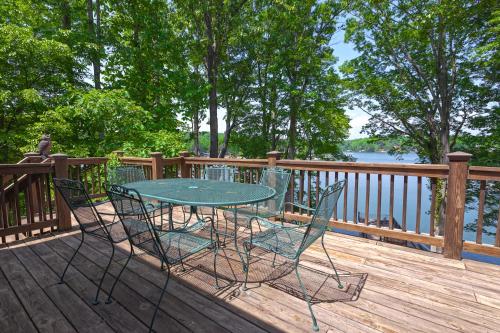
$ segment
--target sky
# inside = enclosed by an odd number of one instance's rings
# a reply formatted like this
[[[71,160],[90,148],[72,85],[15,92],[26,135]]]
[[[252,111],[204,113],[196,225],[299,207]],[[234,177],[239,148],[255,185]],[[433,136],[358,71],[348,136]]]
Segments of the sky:
[[[334,50],[334,55],[338,58],[337,67],[339,67],[345,61],[355,58],[358,54],[358,52],[354,50],[353,44],[344,42],[344,31],[340,30],[332,39],[331,44]],[[361,133],[362,126],[368,122],[369,116],[361,110],[357,108],[346,108],[346,114],[350,119],[350,124],[349,139],[354,139],[363,137],[367,137],[367,135]],[[224,118],[226,114],[225,109],[219,107],[218,120],[218,126],[219,132],[224,132],[225,126]],[[209,131],[208,119],[201,124],[200,131]]]

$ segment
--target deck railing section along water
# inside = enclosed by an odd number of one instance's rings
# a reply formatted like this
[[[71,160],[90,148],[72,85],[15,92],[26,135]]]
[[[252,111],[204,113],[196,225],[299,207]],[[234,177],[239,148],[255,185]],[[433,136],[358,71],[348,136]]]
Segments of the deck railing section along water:
[[[444,256],[448,258],[461,259],[463,251],[500,257],[500,214],[496,206],[497,227],[488,226],[491,241],[489,245],[484,242],[483,233],[485,226],[485,205],[488,194],[488,184],[500,181],[500,167],[480,167],[467,165],[471,155],[459,152],[449,154],[449,164],[413,164],[340,162],[309,160],[282,160],[280,152],[270,152],[266,159],[212,158],[192,157],[187,151],[174,158],[164,158],[161,153],[152,153],[150,158],[127,157],[120,151],[116,151],[121,164],[143,166],[147,179],[175,178],[202,178],[206,166],[223,164],[234,167],[237,171],[234,181],[248,183],[257,183],[263,168],[279,167],[293,170],[286,201],[302,203],[309,207],[314,207],[320,196],[322,188],[339,180],[347,180],[346,188],[334,212],[330,227],[351,232],[423,244],[442,250]],[[69,211],[54,192],[49,182],[52,176],[77,179],[83,182],[92,198],[105,197],[108,159],[102,157],[80,158],[70,158],[63,154],[53,154],[50,160],[43,161],[33,154],[26,154],[24,159],[17,164],[0,165],[2,184],[0,191],[0,242],[4,243],[40,233],[71,228],[71,217]],[[477,227],[475,240],[464,240],[464,222],[466,215],[466,190],[468,182],[476,182],[478,186],[478,197],[473,199],[477,204]],[[286,206],[285,218],[307,223],[311,217],[308,210]],[[408,192],[409,185],[415,185],[417,194],[410,203]],[[444,224],[440,226],[443,236],[435,232],[440,214],[444,219]],[[429,186],[429,198],[422,197],[422,188]],[[438,192],[438,182],[446,189],[444,196]],[[441,200],[446,200],[446,205],[440,204]],[[395,209],[398,205],[397,223]]]

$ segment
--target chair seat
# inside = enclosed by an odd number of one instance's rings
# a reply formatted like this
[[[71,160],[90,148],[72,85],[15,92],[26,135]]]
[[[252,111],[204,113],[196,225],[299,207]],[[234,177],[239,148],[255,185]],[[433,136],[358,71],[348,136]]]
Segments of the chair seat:
[[[171,231],[167,232],[158,232],[160,241],[166,256],[169,264],[172,265],[191,255],[211,246],[214,242],[212,240],[189,233],[186,232]],[[153,240],[149,238],[143,242],[134,242],[138,247],[156,256],[160,256]],[[142,236],[139,234],[134,237],[137,241]]]
[[[301,244],[305,234],[300,230],[304,228],[292,227],[278,227],[276,228],[271,228],[256,234],[252,237],[252,241],[247,240],[243,243],[259,247],[278,254],[291,259],[295,259],[296,258]]]
[[[243,226],[249,227],[250,219],[256,216],[263,219],[262,225],[269,227],[273,227],[275,224],[270,221],[264,219],[266,219],[280,215],[280,213],[273,210],[270,210],[266,207],[259,207],[258,210],[253,206],[246,206],[242,207],[237,207],[237,214],[238,224]],[[234,222],[234,213],[232,209],[225,209],[223,212],[225,218],[230,221]],[[266,225],[268,222],[270,225]]]
[[[114,222],[105,224],[108,232],[112,239],[113,243],[118,243],[127,240],[128,236],[123,226],[119,221]],[[148,231],[148,227],[146,222],[144,221],[132,219],[128,219],[123,222],[127,227],[131,233],[132,236],[135,236],[141,233]],[[104,238],[108,238],[106,231],[101,227],[90,230],[86,230],[88,233],[98,237]]]

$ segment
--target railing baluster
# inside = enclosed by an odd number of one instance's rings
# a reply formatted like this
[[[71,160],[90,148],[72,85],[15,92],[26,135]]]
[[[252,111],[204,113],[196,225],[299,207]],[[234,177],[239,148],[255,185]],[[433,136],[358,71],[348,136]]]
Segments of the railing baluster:
[[[417,197],[416,216],[416,223],[415,232],[416,234],[420,234],[420,230],[421,212],[421,206],[422,186],[422,177],[418,175],[417,182]]]
[[[307,174],[308,178],[307,191],[307,206],[311,208],[311,196],[312,196],[311,192],[312,188],[311,189],[312,175],[311,177],[312,172],[310,171],[308,171]],[[310,215],[310,211],[308,209],[307,214],[308,215]]]
[[[320,171],[316,171],[316,190],[315,203],[315,207],[317,207],[319,201],[320,187]]]
[[[17,226],[21,226],[22,222],[21,221],[21,215],[19,199],[19,188],[18,177],[16,173],[13,177],[14,189],[13,210],[14,215],[15,223]],[[19,241],[19,235],[17,232],[15,235],[15,239]]]
[[[364,220],[365,225],[368,225],[369,221],[369,212],[370,194],[370,180],[371,176],[368,172],[366,175],[366,184],[365,203],[365,218],[364,216],[365,222]]]
[[[50,184],[50,175],[48,174],[46,174],[46,184],[47,201],[50,219],[54,219],[52,203],[51,189]],[[52,230],[54,230],[54,227],[52,227]]]
[[[2,219],[3,223],[2,224],[2,229],[7,229],[8,227],[8,216],[7,205],[5,195],[4,187],[3,183],[3,179],[1,179],[2,183],[1,182],[0,193],[0,212]],[[6,243],[6,239],[5,236],[2,236],[2,243]]]
[[[382,175],[380,174],[378,174],[378,182],[377,205],[377,219],[376,224],[379,229],[381,225],[381,209],[382,191]]]
[[[343,221],[346,222],[347,222],[347,207],[348,191],[348,187],[349,183],[348,178],[349,180],[349,175],[346,171],[346,173],[344,173],[345,186],[344,190],[344,194],[343,213]]]
[[[300,178],[299,183],[300,181],[299,188],[299,203],[302,204],[303,204],[303,200],[304,184],[304,175],[305,171],[304,170],[300,170],[299,176]],[[302,214],[302,209],[299,209],[299,213]]]
[[[354,223],[358,223],[358,189],[359,173],[355,173],[355,177],[354,182],[355,180],[354,189],[354,195],[353,214],[353,221]]]
[[[338,219],[338,201],[334,208],[334,220],[337,221]],[[335,172],[334,175],[334,182],[337,183],[338,181],[338,172]]]
[[[405,175],[403,179],[404,186],[403,189],[403,194],[402,213],[402,217],[401,226],[402,230],[406,232],[407,230],[407,207],[408,187],[408,176]]]
[[[389,229],[391,229],[391,231],[394,227],[393,215],[394,209],[394,180],[395,176],[394,175],[390,175],[390,198],[389,217]]]
[[[27,223],[30,224],[34,223],[34,212],[33,201],[32,180],[32,175],[28,173],[27,178],[27,186],[25,192],[25,199],[26,213]],[[31,230],[27,233],[30,237],[32,236],[32,232]]]
[[[495,245],[496,247],[500,247],[500,201],[499,203],[499,207],[497,221],[497,227],[495,239]]]
[[[430,236],[434,236],[435,234],[435,230],[434,232],[435,226],[436,205],[436,196],[437,186],[435,177],[430,179],[431,183],[431,202],[430,223],[430,228],[429,232]]]
[[[96,194],[95,187],[95,175],[94,168],[95,170],[95,165],[90,165],[89,169],[91,176],[91,184],[92,194]]]
[[[293,204],[295,201],[295,170],[293,169],[291,170],[290,189],[290,199],[289,201]],[[292,205],[291,204],[290,209],[291,213],[294,213],[294,206]]]
[[[45,221],[45,215],[43,212],[43,205],[44,203],[42,199],[42,189],[41,185],[42,175],[38,175],[35,185],[35,189],[37,200],[36,199],[37,204],[38,214],[38,221]]]
[[[484,213],[484,208],[486,192],[486,182],[487,181],[484,180],[480,181],[480,186],[478,214],[477,224],[476,237],[476,243],[478,244],[482,244],[483,223]]]

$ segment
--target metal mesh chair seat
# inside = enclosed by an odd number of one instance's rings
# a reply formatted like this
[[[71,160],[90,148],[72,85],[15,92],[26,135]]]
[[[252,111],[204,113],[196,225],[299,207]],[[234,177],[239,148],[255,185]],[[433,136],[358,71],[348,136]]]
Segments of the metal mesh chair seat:
[[[159,240],[164,249],[164,259],[171,265],[179,263],[184,259],[195,253],[207,248],[214,243],[209,239],[197,236],[187,232],[170,231],[168,232],[158,232]],[[157,244],[151,239],[145,239],[141,242],[141,236],[136,237],[135,245],[147,252],[154,255],[158,254]]]
[[[298,256],[301,243],[304,237],[304,226],[299,227],[283,227],[271,228],[259,233],[254,236],[251,241],[244,241],[245,245],[256,246],[278,254],[290,259],[294,259]],[[263,222],[259,219],[259,223]]]
[[[92,235],[97,236],[102,238],[106,238],[109,233],[115,242],[119,242],[127,240],[128,236],[122,224],[119,221],[111,223],[106,223],[106,233],[102,228],[93,230],[88,232],[92,234]],[[138,220],[131,220],[126,222],[127,226],[131,231],[133,235],[136,235],[148,231],[148,228],[146,222]]]

